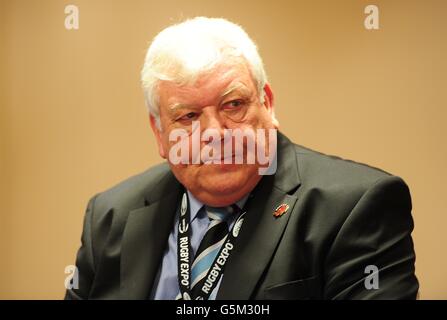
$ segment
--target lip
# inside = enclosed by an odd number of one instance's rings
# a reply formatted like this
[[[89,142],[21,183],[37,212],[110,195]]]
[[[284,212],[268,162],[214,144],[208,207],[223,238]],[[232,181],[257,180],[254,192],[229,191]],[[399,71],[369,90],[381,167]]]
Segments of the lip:
[[[235,159],[235,155],[233,153],[231,156],[223,157],[216,159],[212,158],[212,157],[208,159],[204,159],[202,162],[202,164],[206,164],[221,165],[228,165],[235,164],[234,161],[232,161],[229,163],[225,163],[224,164],[225,160],[231,159],[233,160]],[[220,160],[220,163],[214,163],[212,162],[216,160]]]

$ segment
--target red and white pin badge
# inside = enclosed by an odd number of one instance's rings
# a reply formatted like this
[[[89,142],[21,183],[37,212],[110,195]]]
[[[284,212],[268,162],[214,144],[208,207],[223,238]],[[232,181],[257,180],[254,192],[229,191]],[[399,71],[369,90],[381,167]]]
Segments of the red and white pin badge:
[[[282,204],[278,206],[273,213],[274,217],[279,217],[283,215],[288,211],[289,207],[289,205],[287,204]]]

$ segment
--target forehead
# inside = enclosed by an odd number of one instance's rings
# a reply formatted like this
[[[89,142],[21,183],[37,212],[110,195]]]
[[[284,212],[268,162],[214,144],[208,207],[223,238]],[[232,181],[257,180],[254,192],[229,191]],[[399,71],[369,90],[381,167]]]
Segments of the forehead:
[[[248,67],[245,63],[235,65],[219,65],[210,71],[199,75],[194,83],[190,84],[179,84],[172,82],[162,81],[159,85],[160,107],[164,107],[178,103],[185,103],[199,105],[207,105],[211,103],[217,98],[225,94],[230,90],[244,89],[247,92],[252,93],[257,90]]]

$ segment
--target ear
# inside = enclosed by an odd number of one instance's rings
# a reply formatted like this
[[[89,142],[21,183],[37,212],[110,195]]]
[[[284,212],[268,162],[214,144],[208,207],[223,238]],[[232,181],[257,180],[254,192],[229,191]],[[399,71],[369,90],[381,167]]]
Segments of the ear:
[[[277,128],[279,127],[279,121],[276,119],[274,111],[274,97],[273,92],[269,84],[267,82],[264,87],[264,105],[271,116],[272,118],[273,125]]]
[[[166,159],[166,154],[163,145],[163,143],[161,131],[158,127],[157,124],[155,117],[153,115],[149,115],[150,120],[150,124],[158,145],[159,154],[162,158]]]

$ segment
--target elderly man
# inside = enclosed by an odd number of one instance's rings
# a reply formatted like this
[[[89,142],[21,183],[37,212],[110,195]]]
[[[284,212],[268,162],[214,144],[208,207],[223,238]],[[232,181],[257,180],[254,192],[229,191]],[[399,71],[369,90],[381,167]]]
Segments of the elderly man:
[[[401,179],[374,168],[319,153],[294,144],[277,130],[279,125],[275,116],[273,94],[256,47],[242,28],[226,20],[200,17],[169,27],[158,34],[149,47],[142,72],[142,80],[152,129],[156,139],[160,156],[167,161],[125,181],[91,199],[85,216],[81,247],[77,257],[79,286],[67,290],[67,299],[389,299],[413,299],[417,296],[418,282],[414,273],[415,256],[411,235],[413,225],[409,190]]]

